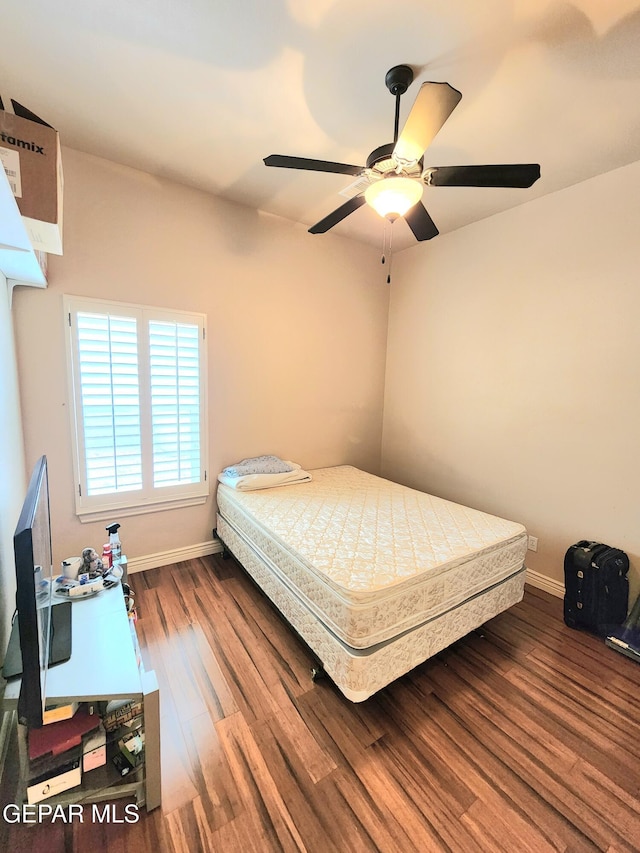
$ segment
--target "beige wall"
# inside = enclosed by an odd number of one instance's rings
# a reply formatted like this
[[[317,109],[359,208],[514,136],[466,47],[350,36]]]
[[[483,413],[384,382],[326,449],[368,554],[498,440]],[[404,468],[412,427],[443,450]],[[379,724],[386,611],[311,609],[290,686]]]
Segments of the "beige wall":
[[[632,594],[638,593],[640,562],[640,257],[640,163],[636,163],[403,252],[395,261],[390,310],[383,438],[383,473],[390,478],[522,522],[539,540],[538,554],[528,553],[528,566],[561,582],[563,553],[573,541],[590,537],[626,549],[632,562]]]
[[[313,237],[304,227],[99,159],[65,148],[65,254],[60,258],[49,256],[49,287],[45,291],[21,287],[14,301],[26,454],[28,465],[44,452],[49,458],[55,559],[72,555],[88,544],[100,548],[105,538],[104,523],[80,524],[75,515],[64,345],[63,294],[84,295],[201,312],[208,314],[208,384],[210,467],[214,477],[222,467],[250,454],[275,453],[311,468],[348,462],[377,473],[379,469],[389,290],[380,274],[377,250],[330,235]],[[121,519],[124,547],[130,559],[207,542],[216,519],[213,496],[205,506]]]
[[[24,497],[26,486],[26,480],[17,373],[12,320],[9,303],[9,293],[6,280],[0,272],[0,491],[0,661],[4,656],[4,652],[9,633],[11,617],[15,608],[15,592],[16,588],[13,543],[13,536]]]
[[[209,392],[211,471],[249,454],[275,451],[310,468],[347,462],[377,473],[382,443],[382,474],[408,484],[521,521],[539,538],[539,553],[528,555],[530,568],[559,582],[562,578],[562,555],[571,541],[592,537],[626,548],[632,560],[633,592],[637,592],[640,545],[637,511],[640,345],[637,330],[640,290],[637,286],[640,164],[634,164],[408,250],[395,257],[393,287],[383,284],[377,250],[330,235],[312,238],[302,226],[255,212],[151,176],[66,149],[65,256],[50,259],[49,289],[19,288],[13,298],[27,467],[42,453],[49,455],[55,559],[103,541],[103,523],[80,524],[74,512],[61,294],[87,295],[206,312],[209,324]],[[134,558],[209,541],[216,508],[212,499],[205,506],[122,519],[126,551]],[[3,470],[25,481],[15,398],[15,381],[8,309],[1,307],[3,412],[13,411],[3,429]],[[7,530],[15,525],[14,517],[0,530],[0,567],[4,581],[12,582],[13,565],[7,566]],[[4,519],[17,512],[13,490],[0,494]],[[382,425],[387,318],[388,349]]]

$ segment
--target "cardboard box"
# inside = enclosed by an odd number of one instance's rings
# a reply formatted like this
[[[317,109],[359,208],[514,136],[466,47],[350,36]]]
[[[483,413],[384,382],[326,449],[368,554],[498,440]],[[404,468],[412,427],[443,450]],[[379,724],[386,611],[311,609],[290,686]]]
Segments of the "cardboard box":
[[[16,114],[0,109],[0,160],[5,170],[32,245],[34,249],[60,255],[62,250],[63,196],[63,178],[59,133],[18,103],[12,101]]]
[[[83,740],[83,772],[87,772],[91,770],[104,765],[107,760],[106,737],[106,731],[101,724],[98,729]]]
[[[143,730],[138,730],[127,734],[117,742],[121,753],[132,767],[137,767],[144,759],[144,746],[145,736]]]
[[[60,768],[51,775],[40,779],[31,781],[27,788],[27,800],[29,804],[34,804],[81,784],[81,770],[79,764],[79,760],[76,760],[69,765]]]

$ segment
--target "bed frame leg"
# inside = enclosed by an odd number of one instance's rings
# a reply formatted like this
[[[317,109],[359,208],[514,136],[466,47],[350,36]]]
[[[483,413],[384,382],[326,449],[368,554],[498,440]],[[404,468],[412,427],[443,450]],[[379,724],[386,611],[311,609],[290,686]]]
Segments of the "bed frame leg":
[[[317,664],[319,665],[312,666],[310,672],[312,681],[315,682],[325,677],[326,673],[321,664]]]
[[[229,551],[224,543],[221,539],[218,533],[217,528],[212,528],[212,536],[214,540],[220,541],[223,547],[222,554],[221,554],[223,559],[226,560],[230,559],[232,556],[231,552]]]

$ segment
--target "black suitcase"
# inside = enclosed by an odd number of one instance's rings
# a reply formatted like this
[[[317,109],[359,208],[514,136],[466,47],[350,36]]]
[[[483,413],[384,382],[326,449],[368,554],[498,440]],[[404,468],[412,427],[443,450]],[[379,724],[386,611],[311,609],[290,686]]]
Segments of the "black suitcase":
[[[568,626],[587,630],[605,637],[614,627],[623,624],[627,615],[629,590],[628,578],[629,562],[626,552],[598,542],[582,540],[570,547],[566,553],[564,563],[565,586],[564,609],[564,621]]]

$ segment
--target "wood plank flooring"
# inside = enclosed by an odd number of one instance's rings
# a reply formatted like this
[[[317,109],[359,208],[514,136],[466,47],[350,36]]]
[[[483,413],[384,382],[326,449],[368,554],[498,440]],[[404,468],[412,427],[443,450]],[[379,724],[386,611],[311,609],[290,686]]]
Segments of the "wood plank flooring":
[[[0,824],[0,850],[161,853],[307,851],[314,853],[449,851],[453,853],[579,851],[636,852],[640,849],[640,667],[589,634],[570,630],[562,622],[562,601],[528,587],[524,601],[359,706],[346,701],[328,679],[310,681],[311,655],[234,561],[212,556],[131,576],[139,611],[138,632],[146,666],[157,671],[161,700],[163,806],[132,825],[78,823],[28,827]]]

